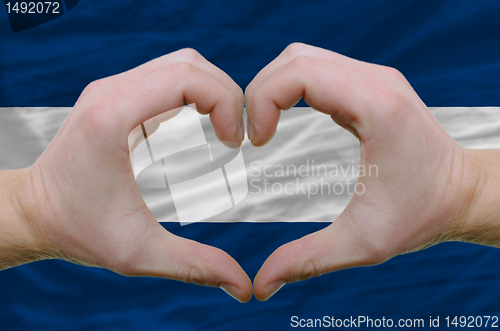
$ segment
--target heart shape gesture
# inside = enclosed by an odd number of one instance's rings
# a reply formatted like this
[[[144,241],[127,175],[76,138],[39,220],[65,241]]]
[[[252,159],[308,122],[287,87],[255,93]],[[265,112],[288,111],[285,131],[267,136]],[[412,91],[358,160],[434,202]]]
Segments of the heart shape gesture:
[[[333,52],[301,44],[293,44],[260,72],[247,88],[245,92],[249,140],[256,146],[265,145],[275,133],[281,110],[289,109],[303,97],[311,107],[330,116],[335,122],[355,135],[360,140],[361,166],[377,166],[377,177],[359,177],[366,189],[363,194],[355,194],[343,213],[326,228],[278,248],[266,261],[254,280],[253,291],[257,299],[266,300],[285,284],[345,268],[380,263],[396,255],[424,248],[444,240],[462,240],[494,245],[499,234],[495,201],[499,179],[493,163],[500,162],[500,154],[494,151],[475,151],[464,149],[445,132],[402,75],[395,69],[354,60]],[[185,49],[166,55],[126,72],[91,83],[83,92],[55,138],[33,166],[25,169],[1,172],[0,198],[3,231],[0,235],[0,269],[46,258],[59,258],[85,265],[104,267],[124,275],[161,277],[221,288],[241,302],[251,300],[253,284],[237,262],[222,250],[172,235],[160,225],[144,203],[136,184],[130,160],[129,133],[146,120],[187,103],[195,103],[200,114],[208,114],[219,140],[240,145],[244,137],[243,112],[243,93],[232,79],[193,50]],[[483,161],[494,166],[484,168]]]

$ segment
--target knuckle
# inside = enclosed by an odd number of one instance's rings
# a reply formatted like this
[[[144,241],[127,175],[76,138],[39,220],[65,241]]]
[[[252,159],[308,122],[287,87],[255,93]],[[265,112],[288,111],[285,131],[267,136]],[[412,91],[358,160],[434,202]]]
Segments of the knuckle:
[[[306,56],[301,55],[299,56],[294,58],[292,62],[295,67],[300,71],[309,71],[313,69],[317,62],[314,58]]]
[[[400,92],[397,88],[394,87],[389,85],[381,84],[377,89],[377,93],[387,107],[386,108],[393,110],[399,108],[403,98]]]
[[[84,118],[84,122],[88,127],[94,131],[102,132],[109,129],[109,123],[112,122],[112,115],[114,111],[115,107],[116,98],[114,93],[107,93],[92,101],[86,109],[83,116]]]
[[[383,66],[381,67],[384,75],[389,77],[397,82],[406,82],[406,78],[405,77],[400,71],[395,68],[391,67]]]
[[[191,267],[184,278],[187,283],[192,283],[198,285],[206,285],[204,280],[200,273],[196,267]]]
[[[370,236],[365,242],[364,248],[365,256],[365,265],[374,265],[379,264],[385,261],[390,258],[392,250],[388,244],[390,241],[382,239],[381,237],[374,236]]]
[[[406,79],[404,75],[398,70],[394,68],[390,68],[389,71],[390,76],[394,79],[399,82],[406,82]]]
[[[299,278],[299,282],[300,281],[306,280],[313,277],[317,277],[325,273],[324,268],[324,267],[320,268],[318,265],[317,261],[311,260],[305,263],[302,269],[302,271],[298,278]]]
[[[83,97],[88,97],[95,94],[102,89],[105,84],[105,79],[99,79],[88,84],[83,91],[81,95]]]
[[[138,260],[135,253],[129,250],[128,250],[115,255],[114,260],[114,264],[113,269],[118,273],[125,276],[137,276],[141,275],[139,268]]]
[[[194,66],[189,62],[185,61],[181,61],[169,67],[170,72],[175,78],[180,79],[184,78],[189,75],[191,71],[192,71]]]
[[[285,52],[293,57],[299,56],[299,55],[303,53],[304,50],[308,47],[306,44],[298,42],[295,42],[290,44],[286,47]]]
[[[185,59],[186,61],[193,62],[199,59],[200,55],[200,53],[194,49],[192,48],[184,48],[179,51],[181,58]]]
[[[403,113],[406,108],[406,100],[402,92],[398,87],[391,84],[377,84],[374,89],[376,104],[381,105],[378,108],[378,116],[385,120],[396,119]]]
[[[197,285],[205,285],[214,286],[216,282],[210,274],[206,275],[206,269],[202,261],[203,261],[209,258],[209,254],[201,247],[198,245],[193,245],[186,249],[190,256],[199,257],[197,258],[184,261],[185,264],[177,269],[174,275],[173,273],[174,278],[183,282],[196,284]]]

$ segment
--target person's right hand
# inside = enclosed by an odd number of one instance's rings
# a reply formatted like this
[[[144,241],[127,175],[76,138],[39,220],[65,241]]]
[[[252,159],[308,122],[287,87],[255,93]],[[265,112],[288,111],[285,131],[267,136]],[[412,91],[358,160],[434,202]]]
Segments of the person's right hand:
[[[222,250],[176,236],[164,229],[153,216],[144,202],[135,181],[129,155],[129,133],[145,120],[193,102],[200,113],[209,115],[219,140],[240,146],[244,134],[243,119],[243,93],[232,79],[192,49],[184,49],[159,58],[126,72],[91,83],[83,92],[70,114],[51,143],[32,167],[8,173],[5,177],[5,186],[16,185],[17,196],[6,196],[5,200],[17,201],[19,220],[9,219],[11,226],[3,229],[13,229],[1,242],[6,249],[0,250],[0,269],[44,258],[59,258],[85,265],[104,267],[124,275],[162,277],[203,285],[220,287],[239,301],[246,302],[252,297],[252,286],[249,278],[235,260]]]
[[[476,163],[486,159],[484,164],[493,163],[484,152],[464,149],[438,123],[401,73],[392,68],[361,62],[330,51],[302,44],[293,44],[258,74],[247,88],[245,94],[249,137],[254,146],[261,146],[268,142],[275,133],[281,110],[290,108],[302,98],[313,108],[328,115],[339,125],[353,133],[360,140],[361,164],[365,169],[378,169],[377,174],[372,170],[372,177],[360,177],[358,181],[365,186],[365,194],[355,194],[341,215],[329,227],[278,248],[264,263],[254,281],[254,293],[257,299],[266,300],[285,284],[306,279],[344,268],[378,264],[396,255],[421,249],[446,240],[465,240],[498,245],[498,221],[495,231],[487,231],[472,220],[473,210],[483,211],[481,222],[492,219],[490,197],[480,203],[477,199],[486,185],[487,171],[477,171]],[[493,172],[490,178],[499,177]]]

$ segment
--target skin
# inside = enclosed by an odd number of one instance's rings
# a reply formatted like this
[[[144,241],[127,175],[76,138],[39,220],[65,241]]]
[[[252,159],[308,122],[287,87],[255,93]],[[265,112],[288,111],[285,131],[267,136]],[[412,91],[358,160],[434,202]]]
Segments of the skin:
[[[127,276],[150,276],[168,278],[202,285],[220,287],[241,302],[247,302],[252,297],[252,285],[250,279],[235,260],[222,250],[176,236],[165,230],[153,216],[143,201],[134,179],[129,152],[129,133],[147,119],[180,107],[187,103],[195,103],[200,114],[209,114],[218,139],[240,146],[244,134],[242,90],[225,74],[192,49],[184,49],[159,58],[126,72],[91,83],[83,92],[70,114],[49,146],[30,168],[1,172],[0,177],[0,205],[9,209],[1,213],[0,254],[0,269],[46,258],[58,258],[84,265],[103,267]]]
[[[254,78],[245,91],[246,109],[248,116],[248,134],[253,145],[261,146],[268,142],[275,133],[281,110],[289,109],[302,98],[314,109],[331,116],[334,122],[348,130],[360,140],[360,162],[367,170],[371,164],[378,166],[378,176],[360,177],[359,182],[364,184],[366,191],[361,195],[355,194],[342,214],[329,227],[279,247],[265,262],[254,279],[254,296],[260,300],[266,300],[285,284],[346,268],[379,264],[397,255],[422,249],[447,240],[459,240],[500,247],[499,210],[495,202],[500,195],[499,189],[500,177],[497,170],[500,163],[500,152],[495,150],[470,150],[462,147],[446,133],[400,72],[392,68],[362,62],[322,49],[298,43],[289,46]]]
[[[327,115],[359,139],[362,166],[377,165],[378,176],[359,178],[366,188],[363,195],[355,194],[343,213],[326,228],[280,247],[266,260],[253,282],[253,292],[257,299],[265,301],[285,284],[310,278],[340,269],[381,263],[396,255],[418,250],[448,240],[460,240],[498,247],[500,234],[498,206],[500,152],[492,150],[470,150],[463,148],[445,132],[402,75],[395,69],[354,60],[330,51],[302,44],[292,44],[277,58],[260,72],[246,89],[245,98],[249,139],[255,147],[265,145],[275,133],[281,110],[289,109],[303,97],[310,106]],[[30,168],[0,172],[0,225],[0,269],[48,258],[57,258],[81,264],[106,268],[126,276],[154,276],[219,287],[241,302],[247,302],[252,296],[252,282],[234,259],[219,249],[178,237],[165,230],[152,215],[143,201],[134,179],[130,158],[130,149],[137,145],[140,135],[139,124],[153,117],[155,121],[147,121],[154,131],[159,122],[174,116],[185,103],[195,103],[199,113],[209,114],[219,140],[240,146],[243,136],[243,95],[241,90],[227,75],[207,61],[194,50],[184,49],[159,58],[124,73],[91,83],[83,92],[71,113],[47,149]]]

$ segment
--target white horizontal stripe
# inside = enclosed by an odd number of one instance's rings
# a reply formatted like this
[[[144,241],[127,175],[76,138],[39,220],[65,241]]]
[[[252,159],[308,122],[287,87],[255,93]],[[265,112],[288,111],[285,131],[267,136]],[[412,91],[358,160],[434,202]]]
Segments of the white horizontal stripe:
[[[358,142],[352,135],[336,125],[325,115],[308,108],[295,108],[282,113],[277,134],[269,144],[260,148],[254,148],[246,139],[242,147],[243,156],[247,171],[249,183],[252,179],[259,178],[255,176],[256,169],[250,165],[256,161],[263,165],[305,165],[306,160],[314,160],[316,165],[342,165],[346,166],[359,164]],[[57,108],[51,107],[33,108],[0,108],[0,169],[12,169],[31,165],[46,147],[72,108]],[[350,199],[348,195],[331,196],[319,195],[309,198],[302,195],[287,195],[279,194],[259,195],[251,194],[253,186],[249,185],[249,193],[240,203],[224,212],[206,220],[212,222],[271,222],[275,221],[292,222],[329,222],[336,218],[345,207]],[[431,112],[443,126],[462,146],[472,148],[500,148],[500,107],[431,107]],[[347,173],[342,178],[334,179],[341,182],[352,178],[352,174]],[[289,177],[275,179],[282,184],[292,182]],[[314,182],[318,178],[306,178],[305,182]]]

